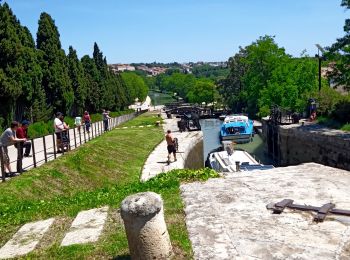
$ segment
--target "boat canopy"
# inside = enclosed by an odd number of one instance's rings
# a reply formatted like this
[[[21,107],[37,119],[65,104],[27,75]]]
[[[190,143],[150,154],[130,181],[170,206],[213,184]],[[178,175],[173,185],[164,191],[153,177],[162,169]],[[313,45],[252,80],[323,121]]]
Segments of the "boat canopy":
[[[225,125],[227,123],[239,122],[243,122],[248,123],[249,121],[248,117],[247,116],[239,115],[229,115],[228,117],[227,115],[225,119],[224,120]]]

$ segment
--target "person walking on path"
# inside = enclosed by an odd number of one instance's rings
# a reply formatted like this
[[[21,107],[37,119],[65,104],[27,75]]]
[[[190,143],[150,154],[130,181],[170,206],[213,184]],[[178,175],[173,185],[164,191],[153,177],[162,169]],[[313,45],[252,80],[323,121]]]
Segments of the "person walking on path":
[[[165,137],[167,143],[168,159],[168,164],[170,164],[171,153],[174,157],[174,161],[177,161],[176,154],[176,146],[175,139],[172,135],[171,130],[167,130],[167,133]]]
[[[85,128],[88,134],[90,132],[91,120],[90,116],[87,110],[86,112],[85,110],[84,114],[83,119],[85,126]]]
[[[109,124],[108,120],[112,118],[109,116],[109,111],[107,111],[103,109],[103,114],[102,112],[104,127],[104,131],[108,131],[109,130],[108,127],[108,122]]]
[[[12,145],[16,143],[24,142],[26,141],[25,137],[20,139],[16,137],[16,132],[19,126],[18,122],[14,121],[10,124],[10,128],[8,128],[4,131],[0,137],[0,146],[3,158],[4,165],[7,169],[8,171],[8,175],[11,176],[12,172],[10,163],[10,159],[8,153],[8,146]]]

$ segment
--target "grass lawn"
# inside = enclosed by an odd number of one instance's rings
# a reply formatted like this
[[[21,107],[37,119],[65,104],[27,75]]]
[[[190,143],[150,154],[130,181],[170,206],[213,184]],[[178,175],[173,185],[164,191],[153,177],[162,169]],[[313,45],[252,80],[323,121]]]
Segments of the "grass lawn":
[[[157,121],[162,121],[162,117],[158,117],[158,113],[156,112],[152,113],[146,113],[141,115],[130,121],[123,124],[122,126],[128,126],[126,127],[134,126],[138,126],[155,125]]]
[[[179,187],[180,181],[188,181],[206,179],[217,175],[210,170],[192,171],[182,170],[163,175],[145,183],[139,183],[140,172],[148,155],[163,138],[163,132],[161,127],[150,127],[148,128],[131,128],[127,130],[113,130],[85,144],[77,150],[72,151],[56,160],[50,162],[39,168],[27,172],[20,176],[0,185],[0,247],[4,244],[18,229],[22,225],[28,222],[55,217],[56,221],[37,250],[23,258],[30,259],[124,259],[128,257],[128,247],[124,229],[118,213],[120,202],[128,195],[143,191],[153,191],[161,194],[164,200],[166,220],[173,245],[177,253],[177,258],[188,259],[192,257],[192,251],[184,220],[183,204],[180,195]],[[59,246],[72,221],[79,211],[105,205],[110,205],[108,222],[99,241],[93,244],[79,245],[64,247]],[[145,114],[125,124],[130,126],[152,121],[157,115]]]

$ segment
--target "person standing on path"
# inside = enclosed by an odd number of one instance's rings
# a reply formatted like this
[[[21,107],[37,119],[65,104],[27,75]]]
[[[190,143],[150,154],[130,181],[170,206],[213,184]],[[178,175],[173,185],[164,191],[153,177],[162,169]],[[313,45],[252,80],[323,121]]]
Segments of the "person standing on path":
[[[77,128],[78,132],[80,133],[82,122],[82,117],[78,116],[76,117],[75,118],[75,123],[74,123]]]
[[[16,132],[16,137],[22,139],[26,139],[27,141],[23,142],[25,143],[21,143],[19,144],[23,144],[22,150],[22,152],[24,147],[24,157],[30,157],[31,146],[31,142],[29,141],[28,141],[28,129],[30,122],[26,120],[23,120],[21,125],[22,126],[18,128]]]
[[[91,120],[90,116],[87,110],[86,112],[85,110],[84,114],[83,119],[85,126],[85,128],[88,134],[90,132]]]
[[[165,137],[167,143],[168,159],[168,164],[170,164],[171,153],[174,157],[174,161],[177,161],[176,154],[176,146],[175,139],[172,135],[171,130],[167,130],[167,133]]]
[[[0,147],[2,151],[3,160],[5,168],[7,168],[8,172],[8,175],[11,175],[12,173],[10,162],[10,159],[8,153],[8,146],[12,145],[16,143],[24,142],[26,141],[25,137],[20,139],[16,137],[16,132],[19,126],[18,122],[14,121],[10,124],[10,128],[8,128],[4,131],[0,137]]]
[[[108,131],[109,130],[108,127],[108,120],[112,118],[109,116],[109,111],[107,111],[103,109],[103,114],[102,112],[104,127],[104,131]]]
[[[27,130],[28,132],[29,121],[25,120],[23,120],[21,125],[16,131],[16,137],[22,139],[26,139],[27,141],[15,144],[15,146],[17,149],[17,172],[20,173],[24,172],[25,171],[22,166],[23,156],[23,151],[25,148],[24,157],[29,157],[30,152],[31,148],[31,143],[32,142],[28,141],[28,137]]]
[[[57,112],[56,115],[56,117],[54,121],[54,126],[57,142],[57,152],[61,154],[64,148],[62,144],[62,132],[66,130],[65,129],[63,121],[64,118],[62,113],[61,112]]]

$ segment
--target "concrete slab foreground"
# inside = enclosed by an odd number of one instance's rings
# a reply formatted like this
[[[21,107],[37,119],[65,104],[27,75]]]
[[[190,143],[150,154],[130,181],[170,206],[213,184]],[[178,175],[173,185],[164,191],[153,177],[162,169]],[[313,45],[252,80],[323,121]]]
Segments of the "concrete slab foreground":
[[[350,210],[350,172],[312,163],[302,165],[280,168],[270,170],[235,173],[229,174],[225,178],[211,179],[204,183],[197,182],[181,185],[182,196],[185,202],[186,222],[193,248],[195,259],[350,259],[350,217],[329,214],[323,223],[316,223],[312,220],[317,213],[286,209],[280,214],[272,214],[265,206],[272,202],[276,203],[284,199],[293,199],[295,204],[318,206],[331,202],[335,204],[336,208]]]
[[[17,232],[0,250],[0,259],[5,259],[12,258],[24,255],[30,252],[35,248],[54,221],[52,217],[51,219],[35,222],[30,223],[26,224],[20,228]]]
[[[98,239],[102,231],[106,221],[108,212],[108,207],[104,207],[100,208],[94,209],[80,212],[75,219],[72,224],[70,230],[66,235],[63,240],[60,246],[67,246],[75,244],[80,244],[92,242],[96,242]]]

